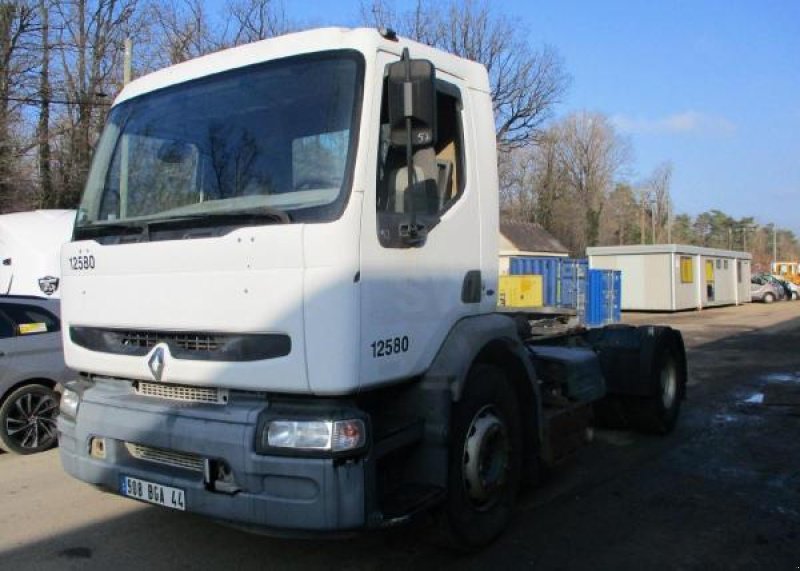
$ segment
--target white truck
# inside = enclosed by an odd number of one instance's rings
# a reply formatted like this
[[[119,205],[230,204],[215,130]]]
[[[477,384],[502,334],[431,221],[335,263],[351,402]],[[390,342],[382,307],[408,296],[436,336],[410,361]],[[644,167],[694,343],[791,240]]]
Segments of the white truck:
[[[127,85],[115,101],[95,154],[71,241],[62,250],[64,356],[76,375],[63,394],[58,425],[62,464],[71,475],[111,492],[237,525],[280,534],[341,533],[395,525],[434,509],[454,543],[471,549],[487,544],[506,528],[519,488],[581,446],[592,423],[604,422],[661,432],[672,429],[686,388],[685,352],[680,333],[669,328],[616,326],[587,331],[538,327],[535,315],[509,315],[498,311],[498,187],[493,111],[487,72],[483,66],[396,36],[392,31],[323,29],[284,36],[212,54],[150,74]]]

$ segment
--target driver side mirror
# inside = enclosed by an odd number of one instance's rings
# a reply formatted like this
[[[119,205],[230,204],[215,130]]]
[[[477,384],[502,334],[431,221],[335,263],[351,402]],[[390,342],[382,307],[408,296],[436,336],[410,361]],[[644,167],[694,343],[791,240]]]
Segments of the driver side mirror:
[[[388,108],[390,128],[390,143],[395,146],[404,146],[410,143],[413,147],[430,146],[435,144],[437,136],[436,129],[436,99],[435,68],[429,60],[411,60],[406,47],[400,61],[387,65],[388,77]]]

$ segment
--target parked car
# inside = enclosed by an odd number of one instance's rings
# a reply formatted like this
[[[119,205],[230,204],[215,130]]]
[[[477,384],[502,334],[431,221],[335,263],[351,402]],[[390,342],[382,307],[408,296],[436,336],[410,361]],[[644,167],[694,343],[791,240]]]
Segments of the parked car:
[[[765,279],[783,288],[786,294],[786,300],[797,300],[800,296],[800,287],[796,284],[781,277],[773,274],[762,274]]]
[[[52,448],[57,442],[55,418],[59,407],[58,384],[67,380],[68,372],[63,359],[58,300],[24,296],[0,296],[0,450],[19,454],[31,454]]]
[[[761,276],[753,276],[751,279],[751,300],[767,303],[771,303],[777,300],[785,299],[786,295],[782,288]]]

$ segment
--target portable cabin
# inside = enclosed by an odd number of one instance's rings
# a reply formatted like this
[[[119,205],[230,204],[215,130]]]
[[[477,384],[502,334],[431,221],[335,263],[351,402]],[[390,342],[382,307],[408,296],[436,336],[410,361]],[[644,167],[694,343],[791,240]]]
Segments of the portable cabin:
[[[26,295],[52,297],[59,297],[60,269],[60,254],[61,246],[70,240],[75,216],[75,210],[37,210],[0,215],[0,295]]]
[[[643,245],[598,247],[587,248],[590,268],[620,270],[622,274],[621,310],[637,311],[676,311],[726,305],[735,305],[750,302],[751,253],[676,244]]]

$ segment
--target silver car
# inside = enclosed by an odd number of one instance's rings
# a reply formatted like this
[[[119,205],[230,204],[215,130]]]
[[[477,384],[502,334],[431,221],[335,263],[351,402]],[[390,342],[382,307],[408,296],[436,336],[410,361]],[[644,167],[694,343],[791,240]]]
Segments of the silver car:
[[[784,290],[777,285],[759,276],[755,276],[751,278],[751,301],[755,302],[757,301],[767,303],[771,303],[777,300],[783,299],[785,296]]]
[[[21,296],[0,296],[0,450],[20,454],[31,454],[49,449],[57,443],[55,419],[58,409],[58,394],[55,388],[69,376],[64,362],[61,337],[58,300]]]

